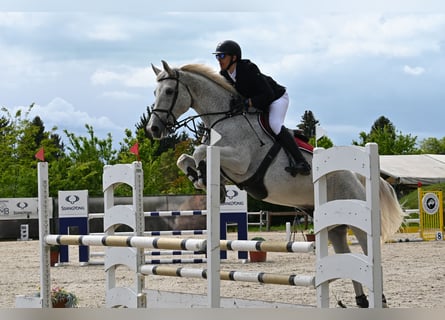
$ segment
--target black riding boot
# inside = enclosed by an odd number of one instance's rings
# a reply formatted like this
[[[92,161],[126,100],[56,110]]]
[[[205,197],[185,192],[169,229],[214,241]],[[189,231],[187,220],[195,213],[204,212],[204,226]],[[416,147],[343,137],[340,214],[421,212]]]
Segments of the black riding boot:
[[[294,139],[288,130],[283,125],[280,132],[277,136],[277,140],[280,144],[292,157],[295,161],[294,165],[285,168],[292,176],[296,176],[296,174],[309,175],[311,171],[311,166],[307,162],[303,156],[301,152]]]

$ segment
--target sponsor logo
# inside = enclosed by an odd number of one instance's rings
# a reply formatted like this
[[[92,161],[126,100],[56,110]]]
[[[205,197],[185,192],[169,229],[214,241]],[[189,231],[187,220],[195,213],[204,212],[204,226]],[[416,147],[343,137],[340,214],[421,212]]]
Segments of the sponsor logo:
[[[16,205],[18,208],[23,210],[24,209],[28,207],[28,203],[26,202],[18,202]]]
[[[68,195],[65,199],[65,201],[69,202],[70,204],[74,204],[80,200],[80,198],[76,195]]]
[[[70,206],[65,206],[63,205],[59,208],[61,208],[61,211],[83,211],[85,210],[85,206],[81,205],[75,205],[80,199],[80,197],[76,195],[69,195],[65,197],[65,201],[72,205]]]
[[[230,189],[226,191],[226,198],[230,199],[230,200],[238,196],[238,192],[236,190]]]

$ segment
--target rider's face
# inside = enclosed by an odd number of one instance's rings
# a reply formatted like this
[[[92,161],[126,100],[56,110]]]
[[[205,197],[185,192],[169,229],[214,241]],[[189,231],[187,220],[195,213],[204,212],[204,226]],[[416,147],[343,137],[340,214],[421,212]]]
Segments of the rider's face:
[[[224,53],[224,57],[222,57],[217,55],[217,59],[221,70],[226,70],[232,60],[236,60],[236,57],[231,55],[225,54]],[[235,67],[235,64],[234,64],[229,68],[232,70],[228,70],[232,72]]]

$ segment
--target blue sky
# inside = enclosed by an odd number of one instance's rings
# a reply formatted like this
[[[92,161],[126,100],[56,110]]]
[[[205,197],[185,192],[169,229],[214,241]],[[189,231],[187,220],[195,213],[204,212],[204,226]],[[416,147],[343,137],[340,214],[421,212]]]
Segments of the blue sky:
[[[124,128],[132,129],[154,99],[155,78],[149,63],[159,66],[162,59],[175,66],[191,63],[204,63],[218,68],[212,52],[219,41],[229,39],[238,41],[243,49],[243,56],[256,62],[260,69],[287,87],[291,100],[285,124],[292,129],[299,123],[305,110],[311,110],[335,145],[348,145],[359,137],[361,131],[368,132],[375,120],[381,116],[389,118],[401,133],[419,137],[418,141],[428,137],[444,138],[445,100],[445,5],[438,1],[377,1],[364,5],[359,1],[295,1],[176,1],[154,4],[149,1],[96,1],[92,4],[77,2],[2,0],[0,7],[0,105],[13,111],[35,102],[34,115],[40,115],[47,128],[57,126],[62,137],[62,129],[86,136],[85,124],[92,125],[98,136],[103,137],[110,131],[116,144],[122,140]]]

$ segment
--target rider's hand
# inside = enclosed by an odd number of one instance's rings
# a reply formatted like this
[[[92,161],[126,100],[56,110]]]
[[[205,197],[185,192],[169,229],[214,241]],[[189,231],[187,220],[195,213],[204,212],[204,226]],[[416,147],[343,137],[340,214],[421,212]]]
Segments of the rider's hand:
[[[251,99],[247,99],[245,100],[244,101],[244,110],[247,111],[252,107],[252,104]]]

